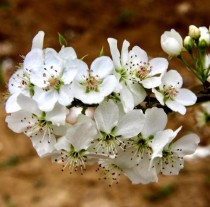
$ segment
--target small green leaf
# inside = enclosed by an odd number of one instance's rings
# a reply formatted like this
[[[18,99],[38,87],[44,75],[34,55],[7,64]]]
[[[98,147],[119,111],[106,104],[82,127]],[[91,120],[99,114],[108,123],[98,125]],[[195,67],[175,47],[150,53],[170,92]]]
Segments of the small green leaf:
[[[104,56],[104,48],[103,45],[100,51],[99,56]]]
[[[59,33],[58,34],[59,38],[59,42],[61,46],[67,46],[67,42],[65,38]]]

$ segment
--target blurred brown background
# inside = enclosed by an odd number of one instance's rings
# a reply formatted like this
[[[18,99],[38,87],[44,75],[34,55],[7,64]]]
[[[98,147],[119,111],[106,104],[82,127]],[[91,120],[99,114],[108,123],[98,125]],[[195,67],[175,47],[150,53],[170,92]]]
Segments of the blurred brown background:
[[[184,37],[188,32],[188,25],[193,24],[199,26],[209,26],[210,20],[210,7],[209,0],[188,0],[184,1],[178,0],[95,0],[46,0],[42,1],[34,0],[27,1],[23,0],[0,0],[0,66],[6,73],[1,84],[1,93],[6,91],[5,83],[15,67],[22,59],[21,55],[26,55],[31,47],[31,40],[38,31],[42,29],[46,33],[44,46],[59,49],[58,32],[64,35],[69,44],[74,47],[79,57],[88,54],[86,60],[89,64],[99,53],[104,45],[105,54],[109,55],[107,37],[114,37],[119,40],[120,46],[124,39],[130,41],[132,46],[138,45],[148,52],[150,56],[156,57],[160,56],[167,57],[162,51],[160,45],[160,36],[166,30],[175,29]],[[132,185],[126,177],[122,176],[120,183],[109,188],[106,182],[98,181],[98,175],[95,171],[95,166],[90,167],[85,175],[81,176],[76,174],[70,175],[66,172],[61,173],[61,166],[51,164],[50,160],[46,158],[40,159],[34,151],[28,138],[20,134],[15,134],[9,130],[4,122],[5,117],[4,105],[1,101],[0,116],[0,207],[140,207],[166,206],[175,207],[210,207],[210,158],[187,162],[179,176],[164,177],[160,175],[160,182],[156,184],[142,185]],[[195,127],[194,113],[193,109],[189,109],[187,116],[171,115],[171,127],[175,128],[180,125],[184,125],[184,131],[191,131],[198,132],[202,139],[202,144],[208,143],[210,139],[208,129],[200,130]],[[178,69],[183,75],[185,79],[184,83],[186,87],[192,86],[194,79],[178,62],[172,59],[170,68]]]

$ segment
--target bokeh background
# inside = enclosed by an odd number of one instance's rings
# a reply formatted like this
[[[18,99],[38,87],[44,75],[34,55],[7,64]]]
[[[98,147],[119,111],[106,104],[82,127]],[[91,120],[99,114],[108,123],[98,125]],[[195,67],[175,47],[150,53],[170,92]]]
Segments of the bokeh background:
[[[209,0],[188,0],[184,1],[178,0],[79,0],[46,0],[42,1],[34,0],[27,1],[23,0],[0,0],[0,53],[1,79],[0,94],[2,100],[6,91],[6,82],[14,69],[31,48],[31,40],[39,30],[45,31],[46,35],[44,46],[59,50],[60,46],[58,42],[58,31],[66,38],[70,46],[74,47],[79,57],[87,55],[86,60],[89,64],[98,55],[103,45],[105,54],[110,55],[107,42],[108,37],[118,38],[120,45],[125,38],[133,45],[138,45],[148,52],[150,57],[167,57],[160,48],[160,37],[163,32],[172,28],[176,29],[182,36],[186,36],[188,32],[188,25],[193,24],[199,26],[209,26],[210,20],[210,7]],[[154,207],[164,206],[177,207],[210,207],[210,159],[208,158],[190,161],[186,162],[185,167],[178,176],[159,176],[159,183],[144,185],[132,185],[125,176],[121,176],[120,183],[111,187],[105,182],[98,180],[99,176],[95,171],[96,166],[90,166],[86,173],[82,176],[75,174],[69,175],[68,171],[61,173],[61,166],[52,164],[49,158],[40,159],[32,147],[29,139],[21,134],[16,134],[9,130],[4,122],[5,118],[4,104],[1,100],[0,111],[0,207]],[[169,126],[173,128],[183,125],[184,132],[191,131],[198,133],[201,138],[201,144],[208,144],[210,139],[208,127],[201,129],[197,128],[194,118],[194,109],[189,108],[186,116],[171,114]],[[170,63],[170,68],[177,69],[183,75],[185,87],[191,87],[197,84],[195,80],[180,63],[173,59]]]

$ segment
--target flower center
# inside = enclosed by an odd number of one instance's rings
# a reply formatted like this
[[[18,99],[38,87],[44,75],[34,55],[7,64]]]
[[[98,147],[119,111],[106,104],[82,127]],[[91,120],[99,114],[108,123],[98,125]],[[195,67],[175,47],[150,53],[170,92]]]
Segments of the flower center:
[[[27,126],[25,131],[23,132],[26,134],[31,138],[35,136],[39,137],[40,141],[40,144],[46,138],[48,139],[48,143],[50,143],[52,138],[53,134],[52,122],[50,121],[45,120],[45,114],[44,111],[40,118],[37,115],[33,114],[32,113],[31,120],[29,120],[25,117],[22,119],[21,120],[22,124],[23,122],[27,122]],[[41,134],[42,136],[38,136]]]
[[[101,82],[100,81],[96,79],[96,77],[89,75],[90,76],[86,77],[84,83],[83,81],[83,85],[84,85],[86,89],[86,93],[88,93],[92,91],[98,92],[98,86]]]
[[[124,82],[122,81],[126,82],[127,76],[127,70],[125,69],[116,69],[116,71],[119,75],[120,73],[120,77],[119,81],[122,82]]]
[[[164,96],[165,100],[171,99],[172,101],[173,99],[177,94],[178,92],[177,88],[173,87],[175,86],[169,85],[171,86],[165,86],[164,84],[163,88],[163,92],[162,92]]]
[[[132,142],[131,145],[134,149],[132,150],[133,156],[131,159],[131,160],[135,157],[141,157],[139,158],[143,159],[144,153],[148,153],[146,154],[151,155],[152,153],[152,149],[149,144],[152,142],[153,136],[149,136],[148,138],[144,138],[141,133],[134,139],[129,140]]]
[[[117,156],[118,149],[116,148],[120,147],[123,151],[124,150],[126,149],[126,145],[125,143],[120,136],[115,136],[113,133],[113,129],[112,132],[110,134],[106,134],[106,133],[101,131],[100,133],[102,137],[92,141],[92,144],[94,144],[94,148],[93,148],[96,152],[97,153],[101,153],[107,155],[108,157],[111,156]]]
[[[45,88],[45,90],[48,90],[53,89],[59,92],[60,89],[62,85],[64,85],[63,81],[58,77],[56,77],[52,75],[47,81],[44,81],[45,85],[46,83],[47,85]]]
[[[151,71],[152,66],[149,65],[151,64],[144,62],[142,66],[141,64],[138,69],[136,71],[136,77],[140,79],[141,80],[145,80],[143,79],[147,78]]]
[[[69,151],[62,150],[60,154],[61,155],[56,158],[58,159],[55,159],[55,162],[59,162],[63,163],[63,166],[62,170],[63,172],[67,165],[71,175],[74,172],[78,171],[79,168],[82,176],[85,171],[86,171],[86,167],[85,164],[87,161],[87,156],[85,154],[86,150],[75,151],[75,149],[72,144]]]
[[[13,87],[23,90],[25,89],[29,91],[30,95],[33,96],[34,94],[34,86],[30,81],[29,77],[27,73],[23,72],[22,74],[17,73],[15,78],[14,76],[12,79],[13,80],[11,84],[10,83],[11,87]]]

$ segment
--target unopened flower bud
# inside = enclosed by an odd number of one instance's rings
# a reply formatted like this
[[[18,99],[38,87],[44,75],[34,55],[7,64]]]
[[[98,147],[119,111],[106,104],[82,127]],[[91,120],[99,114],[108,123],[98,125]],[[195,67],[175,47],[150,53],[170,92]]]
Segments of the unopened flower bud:
[[[184,40],[184,48],[185,46],[186,50],[191,51],[193,47],[194,43],[193,39],[189,36],[186,36]]]
[[[197,26],[191,25],[189,27],[189,36],[194,39],[198,39],[200,36],[200,32],[199,28],[195,27]]]
[[[75,124],[77,121],[79,115],[83,113],[82,112],[83,108],[81,107],[73,107],[69,110],[69,114],[67,116],[66,121],[71,124]],[[85,115],[91,118],[92,120],[93,118],[95,108],[93,107],[88,107],[85,111]]]
[[[164,34],[161,35],[161,46],[164,52],[166,52],[169,56],[174,57],[172,56],[177,56],[181,54],[183,47],[183,42],[182,38],[178,32],[177,32],[173,29],[170,30],[172,31],[165,31]]]
[[[205,27],[199,27],[200,32],[199,45],[201,47],[208,47],[210,44],[210,34],[209,30]]]

